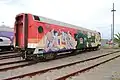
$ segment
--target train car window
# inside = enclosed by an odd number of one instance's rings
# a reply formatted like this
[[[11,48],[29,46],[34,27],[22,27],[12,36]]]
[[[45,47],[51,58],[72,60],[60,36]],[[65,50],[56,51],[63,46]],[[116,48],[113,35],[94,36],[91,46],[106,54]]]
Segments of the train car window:
[[[99,41],[101,41],[101,34],[102,33],[98,32],[100,38]]]
[[[0,42],[3,42],[3,39],[0,39]]]
[[[34,16],[34,20],[36,20],[40,21],[40,18],[39,17],[34,15],[33,18]]]
[[[43,32],[43,27],[41,26],[38,27],[38,32],[41,33]]]

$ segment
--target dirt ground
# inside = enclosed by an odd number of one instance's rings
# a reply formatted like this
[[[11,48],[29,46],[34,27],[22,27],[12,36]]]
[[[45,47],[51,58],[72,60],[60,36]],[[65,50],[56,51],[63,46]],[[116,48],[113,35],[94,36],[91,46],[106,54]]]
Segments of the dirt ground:
[[[77,75],[66,80],[120,80],[120,57],[118,58],[116,58],[116,59],[109,62],[101,65],[95,68],[83,73]]]

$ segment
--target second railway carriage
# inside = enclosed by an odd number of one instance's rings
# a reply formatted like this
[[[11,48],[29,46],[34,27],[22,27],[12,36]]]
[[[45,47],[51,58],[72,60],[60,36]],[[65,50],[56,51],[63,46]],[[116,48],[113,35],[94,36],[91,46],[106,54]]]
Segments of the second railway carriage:
[[[93,49],[97,49],[99,48],[101,44],[100,45],[101,36],[99,32],[94,31],[80,27],[73,25],[65,23],[51,19],[40,16],[35,15],[27,13],[20,13],[22,14],[18,14],[15,19],[15,25],[14,30],[15,34],[14,43],[15,48],[20,50],[21,53],[22,51],[23,57],[23,58],[28,59],[30,59],[35,58],[35,59],[40,57],[48,59],[51,58],[55,57],[56,54],[60,52],[69,51],[77,50],[78,49],[82,50]]]
[[[11,50],[13,50],[14,49],[13,44],[13,37],[14,35],[13,28],[8,27],[4,25],[0,26],[0,51]]]

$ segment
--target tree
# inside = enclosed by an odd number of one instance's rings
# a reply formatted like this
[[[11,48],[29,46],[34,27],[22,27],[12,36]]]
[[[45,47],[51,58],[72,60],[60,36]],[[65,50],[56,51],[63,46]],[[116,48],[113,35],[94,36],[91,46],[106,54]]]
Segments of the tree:
[[[115,35],[114,40],[117,44],[118,43],[119,48],[120,46],[120,33],[116,34]]]

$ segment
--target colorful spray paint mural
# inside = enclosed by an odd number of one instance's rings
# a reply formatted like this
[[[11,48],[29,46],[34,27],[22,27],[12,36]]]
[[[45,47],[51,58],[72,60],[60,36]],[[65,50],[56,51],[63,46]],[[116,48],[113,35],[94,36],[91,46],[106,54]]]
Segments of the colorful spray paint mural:
[[[77,46],[76,47],[77,49],[86,48],[87,46],[87,41],[88,43],[87,39],[88,41],[87,34],[85,32],[84,34],[80,31],[78,31],[76,35],[75,33],[75,38],[77,42]]]
[[[55,51],[65,50],[72,49],[81,49],[89,47],[93,47],[95,42],[95,35],[91,33],[86,32],[84,31],[85,32],[79,31],[77,31],[75,35],[74,33],[73,37],[72,34],[68,31],[64,32],[66,31],[58,31],[53,29],[48,32],[46,34],[44,38],[45,43],[42,44],[46,44],[44,46],[44,52]],[[40,43],[39,45],[41,45]]]
[[[62,50],[71,49],[75,49],[77,43],[74,38],[74,36],[73,38],[69,32],[65,32],[61,31],[60,32],[53,30],[52,30],[46,34],[47,39],[46,40],[45,50],[46,52],[49,51],[55,51]]]

